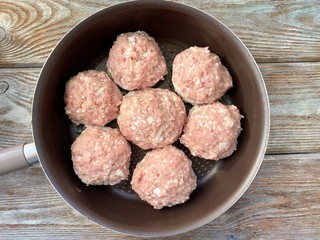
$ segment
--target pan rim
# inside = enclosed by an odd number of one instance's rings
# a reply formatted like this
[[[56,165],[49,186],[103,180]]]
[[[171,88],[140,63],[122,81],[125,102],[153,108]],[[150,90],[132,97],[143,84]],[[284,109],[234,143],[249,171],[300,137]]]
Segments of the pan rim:
[[[254,179],[262,163],[267,147],[270,131],[270,111],[269,98],[263,77],[257,64],[249,50],[237,35],[219,20],[205,12],[197,8],[188,5],[169,1],[153,0],[149,1],[145,0],[139,1],[132,1],[115,4],[100,10],[92,14],[81,21],[68,31],[59,41],[52,50],[44,64],[39,76],[32,104],[32,135],[37,151],[41,166],[49,182],[66,203],[83,216],[97,224],[114,231],[128,235],[143,237],[159,237],[170,236],[183,233],[195,229],[208,223],[217,218],[224,213],[240,199],[249,187]],[[43,85],[45,81],[42,76],[48,61],[57,50],[60,45],[69,34],[74,31],[93,18],[103,14],[108,11],[116,10],[117,8],[121,8],[134,5],[141,6],[145,5],[150,6],[156,3],[160,5],[170,6],[191,11],[214,21],[227,31],[237,42],[241,44],[241,49],[247,54],[250,65],[254,70],[257,77],[257,85],[261,90],[264,109],[263,110],[264,117],[261,125],[263,126],[262,131],[263,137],[256,160],[250,170],[250,173],[239,186],[230,199],[222,204],[219,208],[214,210],[204,218],[195,220],[190,225],[181,227],[177,229],[165,231],[155,231],[129,230],[115,225],[111,222],[103,222],[93,216],[84,209],[78,207],[70,197],[66,195],[62,195],[63,190],[55,180],[46,164],[40,156],[44,155],[41,149],[41,143],[38,142],[37,137],[39,134],[39,129],[37,129],[38,121],[37,113],[38,103],[40,100],[41,94],[39,89],[43,88]]]

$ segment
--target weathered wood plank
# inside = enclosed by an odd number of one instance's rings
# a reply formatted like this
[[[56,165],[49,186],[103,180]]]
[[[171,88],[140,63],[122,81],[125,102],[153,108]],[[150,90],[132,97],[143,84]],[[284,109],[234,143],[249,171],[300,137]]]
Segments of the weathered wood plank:
[[[175,2],[181,2],[198,8],[216,17],[232,29],[245,43],[251,51],[258,62],[286,62],[309,61],[320,61],[320,33],[319,29],[320,7],[318,0],[301,1],[264,1],[242,0],[223,1],[219,0],[209,1],[178,0]],[[68,1],[64,0],[42,1],[21,0],[17,1],[0,0],[0,66],[10,67],[15,66],[41,66],[50,52],[61,37],[76,24],[86,17],[110,5],[122,2],[118,0],[88,1]]]
[[[315,152],[320,152],[320,63],[292,63],[290,64],[260,64],[259,66],[264,77],[268,92],[271,109],[271,129],[268,148],[268,153],[292,153]]]
[[[36,83],[39,72],[39,69],[0,69],[0,85],[4,86],[8,86],[7,90],[0,95],[0,144],[1,148],[26,142],[32,142],[31,125],[31,113],[32,101]]]
[[[266,83],[269,95],[271,108],[271,131],[267,153],[295,153],[320,152],[320,67],[320,63],[292,63],[290,64],[259,64]],[[4,147],[9,146],[23,142],[28,142],[32,141],[31,130],[31,104],[35,86],[40,69],[16,68],[18,69],[0,69],[0,83],[5,81],[9,84],[9,88],[4,94],[0,94],[0,147]]]
[[[256,178],[245,194],[233,207],[220,217],[212,222],[188,233],[179,235],[169,239],[279,239],[318,239],[320,235],[319,229],[320,215],[320,179],[320,154],[301,155],[297,154],[295,155],[267,155]],[[33,238],[58,239],[64,238],[69,239],[136,239],[116,233],[98,226],[81,216],[69,207],[51,187],[40,167],[33,167],[0,177],[0,239],[29,239]]]

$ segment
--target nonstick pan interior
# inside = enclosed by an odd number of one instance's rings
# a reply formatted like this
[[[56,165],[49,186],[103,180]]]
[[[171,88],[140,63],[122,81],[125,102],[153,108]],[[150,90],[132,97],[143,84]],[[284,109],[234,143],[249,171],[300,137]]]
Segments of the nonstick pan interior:
[[[174,92],[174,88],[171,80],[172,76],[172,64],[175,56],[182,51],[190,47],[182,43],[172,42],[168,40],[159,38],[161,39],[155,39],[159,45],[167,63],[168,73],[165,77],[164,81],[159,81],[157,85],[154,86],[154,88],[161,88],[168,89]],[[221,162],[209,161],[193,156],[187,148],[183,145],[177,140],[173,145],[184,151],[189,158],[193,163],[193,167],[194,171],[197,176],[197,185],[200,186],[207,179],[217,171],[219,166]],[[138,198],[139,197],[135,194],[130,185],[132,173],[137,163],[142,160],[142,159],[149,150],[143,150],[137,146],[131,143],[132,152],[133,152],[130,163],[130,173],[128,181],[122,181],[121,183],[111,187],[116,189],[120,191],[120,194],[126,193],[135,195],[129,197],[134,197]],[[105,53],[95,61],[89,68],[101,71],[107,71],[106,65],[108,54],[109,53]],[[74,139],[83,131],[84,127],[83,125],[77,126],[73,123],[71,132],[72,131]],[[229,93],[226,93],[220,101],[228,104],[232,104],[232,99]],[[110,123],[106,126],[114,128],[118,128],[117,121],[115,120]],[[193,105],[185,103],[187,113]],[[128,91],[121,89],[124,96]]]
[[[142,236],[165,236],[185,232],[207,223],[225,212],[245,191],[253,179],[261,163],[266,146],[269,127],[268,117],[269,117],[267,97],[263,80],[254,60],[239,39],[221,23],[201,11],[179,4],[163,1],[138,1],[117,5],[103,10],[86,19],[69,32],[55,48],[44,65],[37,86],[33,106],[33,127],[34,139],[41,164],[49,180],[61,196],[74,208],[88,218],[105,227],[128,234]],[[177,53],[191,46],[206,46],[221,57],[222,62],[229,70],[234,82],[234,86],[221,101],[235,104],[245,117],[241,122],[243,130],[239,138],[238,150],[231,156],[218,162],[204,160],[193,157],[178,141],[175,145],[183,149],[193,162],[193,167],[198,177],[198,187],[191,195],[190,200],[183,204],[160,210],[155,210],[141,199],[132,191],[128,181],[115,186],[85,186],[74,173],[72,166],[70,148],[76,136],[81,132],[82,128],[73,125],[65,114],[63,97],[66,81],[81,71],[92,69],[104,70],[107,54],[117,36],[121,33],[142,30],[154,37],[159,44],[166,58],[169,71],[165,81],[154,86],[173,90],[171,82],[171,72],[172,60]],[[131,172],[137,162],[141,160],[146,152],[133,145]],[[110,126],[117,127],[114,121]]]

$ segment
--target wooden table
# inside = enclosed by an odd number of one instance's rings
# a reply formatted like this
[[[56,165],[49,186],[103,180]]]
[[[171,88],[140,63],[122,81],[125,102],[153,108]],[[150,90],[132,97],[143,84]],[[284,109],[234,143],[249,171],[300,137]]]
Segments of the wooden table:
[[[265,80],[271,104],[271,132],[267,152],[259,173],[248,190],[238,202],[222,216],[208,224],[195,230],[172,238],[183,239],[320,239],[320,5],[318,0],[282,1],[256,1],[244,0],[222,1],[183,0],[179,1],[199,8],[218,18],[234,31],[245,43],[257,61]],[[0,148],[32,141],[31,126],[31,105],[37,77],[48,55],[60,38],[79,21],[100,9],[122,1],[110,0],[99,1],[89,0],[68,1],[64,0],[40,1],[0,0]],[[35,166],[0,177],[0,239],[29,239],[33,238],[54,239],[66,238],[71,239],[131,239],[131,238],[100,227],[81,216],[69,207],[53,189],[39,166]]]

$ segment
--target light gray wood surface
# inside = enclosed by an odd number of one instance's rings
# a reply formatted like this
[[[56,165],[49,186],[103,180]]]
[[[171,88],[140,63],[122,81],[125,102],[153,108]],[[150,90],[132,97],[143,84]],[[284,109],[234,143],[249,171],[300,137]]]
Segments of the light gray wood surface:
[[[215,221],[188,233],[171,238],[174,239],[320,239],[320,4],[317,0],[279,1],[253,1],[248,0],[218,1],[185,0],[178,1],[198,8],[218,18],[229,27],[242,39],[258,62],[268,90],[271,108],[271,132],[266,156],[257,177],[242,198],[229,210]],[[63,35],[79,21],[103,8],[122,1],[111,0],[97,1],[65,1],[61,0],[45,1],[22,1],[0,0],[0,93],[8,84],[8,89],[0,95],[0,148],[32,141],[31,126],[31,105],[37,77],[45,60],[55,45]],[[41,168],[37,166],[0,177],[0,239],[29,239],[33,238],[56,239],[135,239],[103,228],[82,217],[68,206],[55,191],[47,180]]]
[[[293,154],[291,155],[267,155],[257,176],[245,194],[231,209],[214,221],[193,231],[170,238],[172,239],[300,239],[319,239],[320,208],[319,204],[320,194],[320,154]],[[0,193],[0,238],[12,237],[24,239],[36,238],[53,239],[107,239],[138,239],[122,235],[105,229],[94,224],[80,215],[69,207],[53,189],[45,177],[41,167],[34,167],[19,171],[0,177],[1,186]]]

